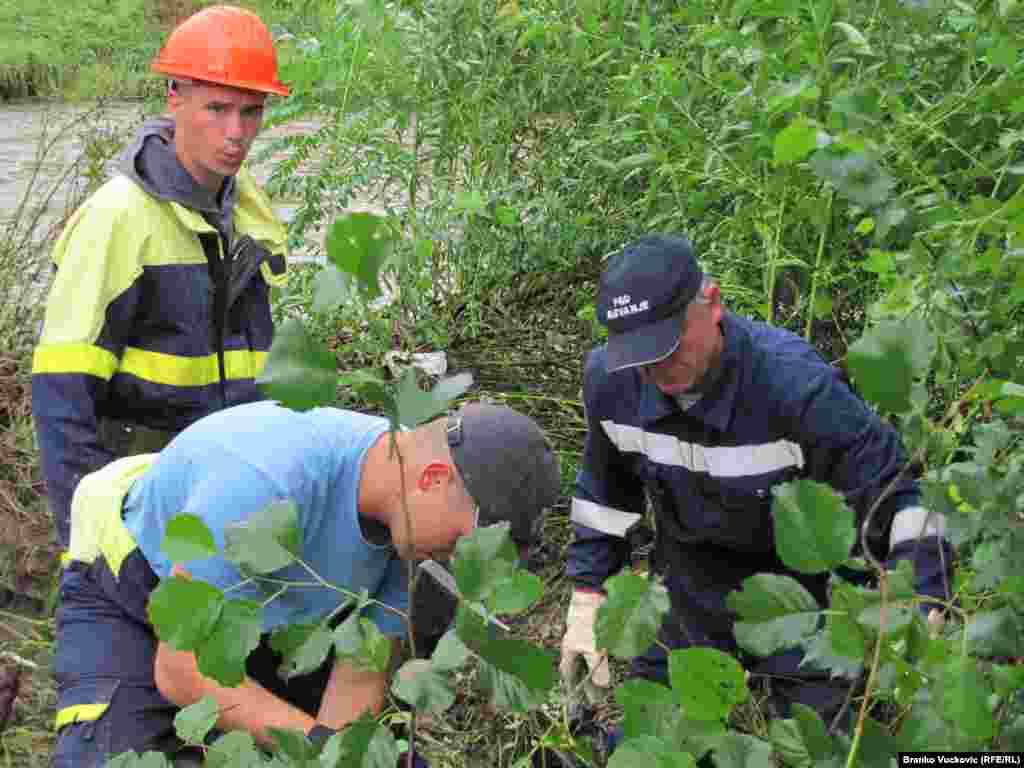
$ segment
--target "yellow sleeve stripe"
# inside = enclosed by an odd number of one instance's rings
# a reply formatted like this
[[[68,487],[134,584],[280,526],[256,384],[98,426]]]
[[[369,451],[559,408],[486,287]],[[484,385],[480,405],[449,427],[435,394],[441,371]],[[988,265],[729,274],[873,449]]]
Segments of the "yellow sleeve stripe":
[[[260,271],[265,282],[269,285],[275,287],[281,287],[287,284],[287,276],[285,271],[278,274],[274,273],[267,261],[263,261],[260,265]]]
[[[178,356],[129,347],[124,350],[119,371],[153,383],[181,387],[194,387],[215,384],[220,380],[217,354],[195,357]],[[259,351],[235,350],[224,352],[226,379],[231,380],[255,378],[262,370],[267,353]]]
[[[65,725],[72,723],[83,721],[94,721],[99,719],[107,709],[110,704],[104,703],[97,703],[95,704],[82,704],[69,706],[58,710],[55,721],[55,728],[58,730]]]
[[[78,343],[68,343],[64,344],[41,344],[34,350],[32,372],[42,374],[89,374],[108,381],[117,370],[118,364],[117,357],[109,351],[95,345]]]

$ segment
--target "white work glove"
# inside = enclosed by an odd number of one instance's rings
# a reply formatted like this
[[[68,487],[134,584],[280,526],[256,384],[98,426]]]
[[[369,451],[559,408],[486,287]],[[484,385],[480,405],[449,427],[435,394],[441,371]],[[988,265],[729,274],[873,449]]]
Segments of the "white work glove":
[[[607,654],[597,649],[594,628],[597,612],[605,598],[603,594],[574,589],[567,615],[565,632],[562,643],[560,669],[562,680],[571,693],[585,676],[584,690],[593,704],[600,695],[599,689],[606,689],[612,684]]]

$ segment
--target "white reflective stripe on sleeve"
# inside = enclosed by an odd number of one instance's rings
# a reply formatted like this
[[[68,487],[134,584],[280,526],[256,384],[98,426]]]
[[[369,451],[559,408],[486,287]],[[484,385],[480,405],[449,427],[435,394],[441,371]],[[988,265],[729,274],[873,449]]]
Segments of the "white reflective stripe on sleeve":
[[[606,434],[619,450],[625,453],[641,453],[652,461],[663,465],[682,467],[694,473],[708,473],[716,477],[740,477],[761,475],[791,467],[802,469],[805,463],[802,448],[798,444],[785,440],[753,445],[725,446],[707,446],[680,440],[671,435],[647,432],[635,426],[618,424],[607,419],[601,423]]]
[[[944,516],[920,506],[915,506],[902,509],[893,518],[890,535],[890,549],[900,543],[932,535],[944,536],[946,528]]]
[[[572,501],[570,518],[572,522],[618,537],[625,537],[628,530],[640,520],[641,515],[626,512],[576,497]]]

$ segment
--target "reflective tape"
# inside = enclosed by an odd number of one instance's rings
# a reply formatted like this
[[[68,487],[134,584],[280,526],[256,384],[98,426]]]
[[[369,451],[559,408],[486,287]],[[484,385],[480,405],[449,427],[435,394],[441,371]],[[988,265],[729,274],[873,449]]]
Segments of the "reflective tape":
[[[571,521],[605,533],[619,537],[624,537],[630,528],[641,519],[641,515],[601,505],[575,496],[572,500],[570,516]]]
[[[130,374],[152,383],[181,387],[204,386],[217,383],[220,379],[218,358],[216,354],[195,357],[172,355],[127,346],[124,351],[118,372]],[[267,355],[265,351],[231,350],[224,353],[225,373],[227,380],[252,379],[262,371]]]
[[[32,370],[32,374],[85,374],[95,376],[104,380],[109,380],[117,370],[118,362],[117,357],[111,352],[96,345],[80,343],[60,343],[58,344],[41,344],[34,350]]]
[[[929,536],[944,536],[946,528],[945,520],[943,515],[929,510],[921,506],[914,506],[900,510],[893,518],[890,534],[890,549],[901,543]]]
[[[83,704],[68,706],[57,711],[54,728],[58,730],[65,725],[77,722],[90,721],[94,721],[99,719],[109,707],[109,703],[97,703],[93,704]]]
[[[741,477],[762,475],[790,468],[802,469],[805,463],[802,449],[799,444],[784,440],[768,443],[732,446],[708,446],[681,440],[671,435],[647,432],[637,426],[620,424],[607,420],[600,422],[607,435],[620,451],[626,453],[640,453],[653,462],[668,466],[681,467],[696,473],[706,473],[716,477]]]

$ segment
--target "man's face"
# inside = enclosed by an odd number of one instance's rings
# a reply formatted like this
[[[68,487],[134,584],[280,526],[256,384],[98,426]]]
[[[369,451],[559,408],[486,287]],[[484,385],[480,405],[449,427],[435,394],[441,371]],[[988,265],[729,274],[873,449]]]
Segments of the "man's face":
[[[215,193],[219,192],[225,178],[236,174],[244,161],[262,124],[265,94],[207,83],[184,84],[168,97],[168,103],[175,120],[175,147],[179,160],[198,184]]]
[[[411,540],[404,519],[391,527],[392,542],[402,557],[419,561],[428,560],[446,561],[453,555],[458,538],[472,532],[477,522],[476,505],[460,483],[452,483],[446,487],[434,488],[427,490],[420,489],[409,497],[412,525]]]
[[[657,363],[639,367],[642,380],[654,383],[665,395],[674,396],[698,390],[707,373],[717,362],[722,350],[723,340],[719,324],[722,310],[717,286],[712,284],[705,295],[707,303],[690,302],[686,310],[680,336],[680,343],[672,354]]]

